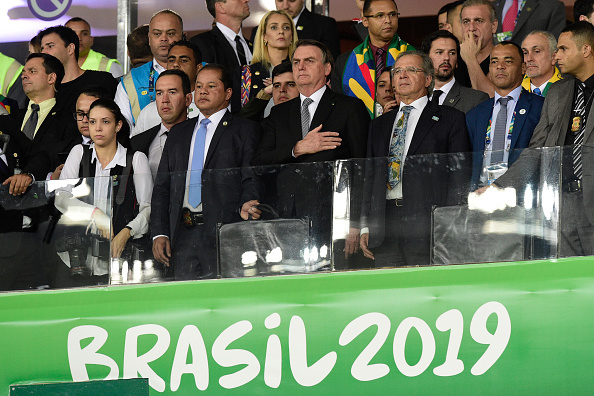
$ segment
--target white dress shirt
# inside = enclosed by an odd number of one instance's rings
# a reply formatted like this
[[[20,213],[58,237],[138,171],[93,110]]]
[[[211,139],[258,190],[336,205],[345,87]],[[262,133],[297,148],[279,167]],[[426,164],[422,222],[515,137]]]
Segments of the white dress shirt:
[[[438,89],[443,92],[442,93],[439,98],[439,105],[443,105],[445,99],[449,93],[449,92],[455,83],[455,77],[453,77],[449,82],[445,84],[440,88]],[[434,99],[433,98],[433,95],[432,93],[430,100]]]
[[[541,92],[541,96],[546,88],[546,87],[549,82],[549,80],[547,80],[540,86],[536,86],[531,82],[530,84],[531,88],[531,92],[535,92],[534,91],[535,88],[539,88]]]
[[[130,126],[130,130],[133,130],[134,125],[132,112],[131,107],[130,100],[124,88],[122,81],[118,83],[114,100],[120,109],[121,112],[128,122]],[[166,70],[166,69],[157,62],[154,57],[152,61],[152,66],[155,71],[159,74]],[[157,123],[152,126],[159,124]]]
[[[206,117],[201,113],[194,129],[189,152],[188,165],[188,170],[186,180],[183,207],[187,208],[193,211],[202,212],[202,204],[200,203],[197,207],[193,207],[189,202],[188,198],[192,163],[193,159],[194,147],[197,132],[200,126],[200,122]],[[213,114],[208,118],[211,122],[207,125],[207,129],[205,141],[203,164],[204,166],[211,141],[218,126],[225,113],[227,112],[227,107]]]
[[[238,62],[241,65],[239,58],[236,47],[235,37],[238,36],[240,37],[240,41],[244,49],[246,60],[248,65],[251,64],[252,57],[252,53],[240,29],[239,32],[235,32],[228,27],[218,22],[217,21],[216,25],[223,34],[230,44],[237,56]]]
[[[328,85],[325,85],[315,92],[309,97],[313,101],[309,104],[308,108],[310,116],[310,121],[312,121],[314,117],[315,113],[323,95]],[[300,103],[303,103],[304,99],[308,98],[302,94],[300,94]],[[312,130],[320,125],[310,125],[310,130]]]
[[[161,126],[159,131],[151,143],[149,147],[149,151],[148,158],[150,169],[153,176],[153,181],[155,178],[157,173],[163,150],[166,141],[168,136],[167,133],[169,132],[165,126],[161,122]]]
[[[520,85],[506,96],[513,98],[507,102],[507,116],[505,132],[506,130],[506,137],[504,143],[504,149],[503,162],[507,163],[509,156],[510,143],[507,139],[507,136],[514,113],[522,88]],[[497,102],[501,96],[495,91],[494,101],[494,105],[491,117],[491,138],[490,144],[485,146],[485,149],[483,161],[483,169],[491,164],[491,156],[494,133],[496,129],[496,121],[501,105]],[[485,140],[486,138],[486,129],[485,131]]]
[[[93,204],[86,203],[73,196],[72,191],[73,184],[64,188],[56,190],[55,207],[67,217],[71,216],[77,219],[90,221],[95,210],[99,209],[107,214],[111,214],[110,179],[110,171],[116,166],[126,167],[126,149],[118,143],[117,150],[113,160],[103,169],[96,156],[95,146],[91,144],[92,152],[92,160],[96,161],[95,170],[95,176],[93,180]],[[139,204],[139,214],[127,224],[134,232],[134,239],[139,238],[148,233],[151,208],[151,199],[153,187],[153,182],[147,157],[141,152],[136,152],[133,157],[132,166],[134,171],[133,180],[136,192],[136,198]],[[73,179],[78,180],[80,165],[85,147],[81,145],[77,145],[70,151],[59,180]],[[100,260],[93,260],[92,265],[93,275],[103,275],[108,273],[108,263]],[[64,261],[68,264],[67,260],[61,256]],[[91,231],[96,232],[96,228]]]
[[[412,102],[409,106],[413,107],[410,112],[407,127],[405,139],[405,145],[402,159],[400,167],[400,181],[393,190],[387,189],[386,195],[386,199],[396,199],[403,198],[402,185],[403,173],[406,157],[417,125],[421,114],[428,102],[428,96],[424,96]],[[392,132],[390,135],[390,140],[386,143],[391,144],[392,135],[398,121],[402,116],[403,113],[402,108],[407,105],[401,102],[392,128]]]

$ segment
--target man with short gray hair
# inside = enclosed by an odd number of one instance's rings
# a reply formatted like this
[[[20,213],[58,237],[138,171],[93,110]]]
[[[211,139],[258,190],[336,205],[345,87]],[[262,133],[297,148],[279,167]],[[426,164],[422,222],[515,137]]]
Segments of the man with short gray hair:
[[[367,158],[380,157],[366,165],[361,222],[361,233],[360,246],[366,257],[376,260],[376,267],[429,264],[431,211],[433,205],[443,206],[449,203],[455,203],[459,200],[452,192],[461,187],[461,181],[467,177],[465,169],[455,172],[449,171],[449,156],[428,156],[422,154],[466,152],[470,150],[464,115],[465,114],[451,107],[441,106],[427,99],[434,86],[434,70],[432,62],[428,55],[415,51],[406,51],[397,56],[392,73],[395,92],[400,98],[401,102],[398,108],[374,120],[370,123]],[[389,157],[385,162],[381,157]]]
[[[562,79],[562,75],[556,66],[555,54],[557,50],[557,41],[551,33],[544,31],[532,31],[524,40],[521,45],[524,55],[524,60],[526,64],[526,71],[524,79],[521,86],[528,91],[544,97],[553,83]]]

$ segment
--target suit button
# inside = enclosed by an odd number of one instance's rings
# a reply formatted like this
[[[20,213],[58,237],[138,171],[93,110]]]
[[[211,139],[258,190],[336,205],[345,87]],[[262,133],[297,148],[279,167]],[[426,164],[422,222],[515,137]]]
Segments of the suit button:
[[[261,72],[257,71],[255,73],[256,76],[260,75],[260,73]]]
[[[256,89],[258,88],[258,85],[253,85],[253,88]]]

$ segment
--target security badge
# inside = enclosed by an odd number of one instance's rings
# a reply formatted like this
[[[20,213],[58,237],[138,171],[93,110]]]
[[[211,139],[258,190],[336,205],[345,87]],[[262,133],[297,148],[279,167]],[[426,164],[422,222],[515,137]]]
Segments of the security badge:
[[[577,132],[580,128],[581,121],[581,117],[579,116],[577,116],[573,118],[572,122],[571,131],[573,132]]]

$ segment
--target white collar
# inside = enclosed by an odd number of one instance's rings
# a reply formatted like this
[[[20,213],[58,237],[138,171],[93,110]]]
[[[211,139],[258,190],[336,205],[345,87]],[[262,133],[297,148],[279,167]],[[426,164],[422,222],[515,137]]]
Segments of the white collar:
[[[517,87],[505,96],[511,96],[516,103],[517,103],[518,100],[521,92],[522,87],[521,85]],[[498,103],[499,98],[503,97],[496,91],[495,92],[494,101],[494,105]]]
[[[447,95],[455,83],[455,77],[452,77],[452,79],[441,87],[442,88],[438,88],[443,92],[445,98]]]
[[[160,65],[154,57],[153,58],[152,62],[153,68],[156,72],[160,74],[161,73],[166,70],[163,66]]]
[[[293,18],[293,21],[296,26],[297,24],[297,23],[301,14],[302,14],[305,9],[305,3],[303,7],[297,16]]]
[[[165,133],[167,132],[168,133],[169,131],[164,125],[162,122],[160,125],[160,129],[157,135],[159,137],[160,137]]]
[[[325,86],[323,86],[315,92],[308,98],[312,99],[315,103],[319,103],[326,89],[326,84],[323,85]],[[303,102],[303,100],[307,97],[302,94],[300,94],[300,101]]]
[[[114,157],[106,167],[101,169],[106,170],[111,169],[119,165],[119,166],[126,167],[126,154],[127,150],[118,142],[117,145],[117,149]],[[101,166],[98,160],[96,155],[95,144],[93,142],[91,146],[92,151],[91,162],[96,161]]]
[[[227,107],[226,107],[222,109],[213,114],[209,117],[208,118],[211,122],[212,125],[217,126],[227,111]],[[197,127],[199,127],[200,122],[204,119],[206,118],[201,112],[199,116],[198,115]]]
[[[427,104],[428,103],[428,99],[427,95],[425,95],[420,98],[419,98],[408,105],[403,102],[400,103],[399,111],[402,111],[403,106],[411,106],[416,110],[420,110],[422,111]]]
[[[241,29],[237,32],[234,32],[233,30],[219,22],[217,22],[216,25],[226,38],[230,41],[234,41],[236,36],[238,35],[242,38]]]

